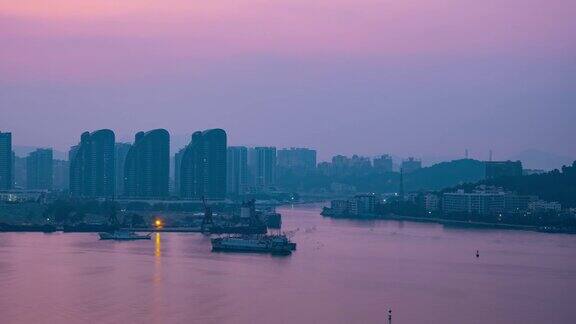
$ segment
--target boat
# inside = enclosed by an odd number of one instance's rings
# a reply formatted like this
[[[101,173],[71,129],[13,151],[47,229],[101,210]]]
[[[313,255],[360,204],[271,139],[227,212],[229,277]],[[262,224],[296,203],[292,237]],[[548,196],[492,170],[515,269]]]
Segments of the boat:
[[[263,214],[266,224],[268,228],[280,229],[282,224],[282,221],[281,214],[274,212],[268,212]]]
[[[130,230],[126,230],[120,229],[122,230],[118,230],[111,232],[101,232],[100,231],[99,236],[101,240],[147,240],[151,239],[151,233],[146,234],[144,235],[138,234],[135,232]]]
[[[296,247],[295,243],[290,242],[285,235],[242,235],[240,236],[233,236],[214,238],[211,241],[213,251],[232,252],[242,252],[265,253],[269,253],[279,255],[290,255]]]
[[[290,241],[286,234],[265,234],[263,237],[269,240],[275,241],[279,244],[283,244],[287,246],[291,251],[295,251],[296,249],[296,243]]]

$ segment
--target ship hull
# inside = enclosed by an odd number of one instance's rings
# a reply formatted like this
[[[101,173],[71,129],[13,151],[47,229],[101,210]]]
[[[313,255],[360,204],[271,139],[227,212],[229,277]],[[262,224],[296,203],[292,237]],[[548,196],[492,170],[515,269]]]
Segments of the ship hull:
[[[111,240],[122,241],[143,240],[150,240],[152,236],[148,235],[138,235],[134,234],[130,235],[116,235],[113,233],[99,233],[100,240]]]
[[[269,253],[279,255],[290,255],[292,250],[290,245],[283,244],[281,245],[273,245],[266,241],[245,241],[238,239],[233,239],[217,238],[212,240],[212,251],[217,252],[225,252],[248,253]]]

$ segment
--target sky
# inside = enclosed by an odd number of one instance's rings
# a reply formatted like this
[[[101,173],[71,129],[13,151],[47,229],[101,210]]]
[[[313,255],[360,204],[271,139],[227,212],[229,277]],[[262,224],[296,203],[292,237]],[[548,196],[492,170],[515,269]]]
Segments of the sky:
[[[132,141],[136,131],[166,127],[177,144],[183,144],[193,131],[217,127],[226,129],[230,145],[262,145],[311,147],[317,149],[321,160],[336,154],[347,154],[458,157],[468,148],[471,157],[486,159],[491,148],[496,159],[508,157],[530,148],[576,158],[576,1],[572,0],[249,0],[121,0],[0,0],[0,131],[12,131],[14,145],[52,147],[63,152],[78,142],[82,131],[109,128],[114,130],[118,141]]]

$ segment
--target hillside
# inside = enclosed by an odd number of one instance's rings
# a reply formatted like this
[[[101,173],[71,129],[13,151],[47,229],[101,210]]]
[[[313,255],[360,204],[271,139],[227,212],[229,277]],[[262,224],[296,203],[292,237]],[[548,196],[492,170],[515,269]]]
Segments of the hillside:
[[[505,177],[472,183],[459,186],[458,188],[469,189],[482,184],[495,186],[504,188],[505,190],[514,191],[520,194],[529,195],[537,195],[542,199],[548,201],[556,201],[561,203],[563,207],[576,207],[576,161],[574,161],[571,166],[564,166],[559,170],[555,170],[542,174],[514,177]]]

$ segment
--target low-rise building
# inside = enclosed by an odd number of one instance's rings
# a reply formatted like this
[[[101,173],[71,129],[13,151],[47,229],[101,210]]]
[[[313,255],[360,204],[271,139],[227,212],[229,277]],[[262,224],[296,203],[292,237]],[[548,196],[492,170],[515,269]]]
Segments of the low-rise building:
[[[331,203],[331,209],[334,214],[336,214],[340,215],[346,213],[347,213],[348,207],[348,201],[346,200],[332,200]]]
[[[424,207],[426,211],[436,211],[439,209],[440,203],[440,199],[438,195],[429,193],[424,195]]]
[[[557,212],[561,211],[561,204],[558,202],[549,202],[542,200],[538,199],[540,200],[533,201],[529,203],[528,208],[532,211],[553,211]]]
[[[357,214],[361,215],[364,214],[370,214],[374,213],[375,209],[376,201],[376,195],[374,194],[358,194],[360,195],[356,195],[353,200],[357,203],[356,204]]]
[[[456,213],[487,214],[527,211],[529,204],[538,198],[534,196],[518,195],[511,192],[506,192],[497,188],[481,188],[471,192],[466,192],[462,189],[455,192],[448,193],[444,193],[442,197],[442,209],[445,214]]]

